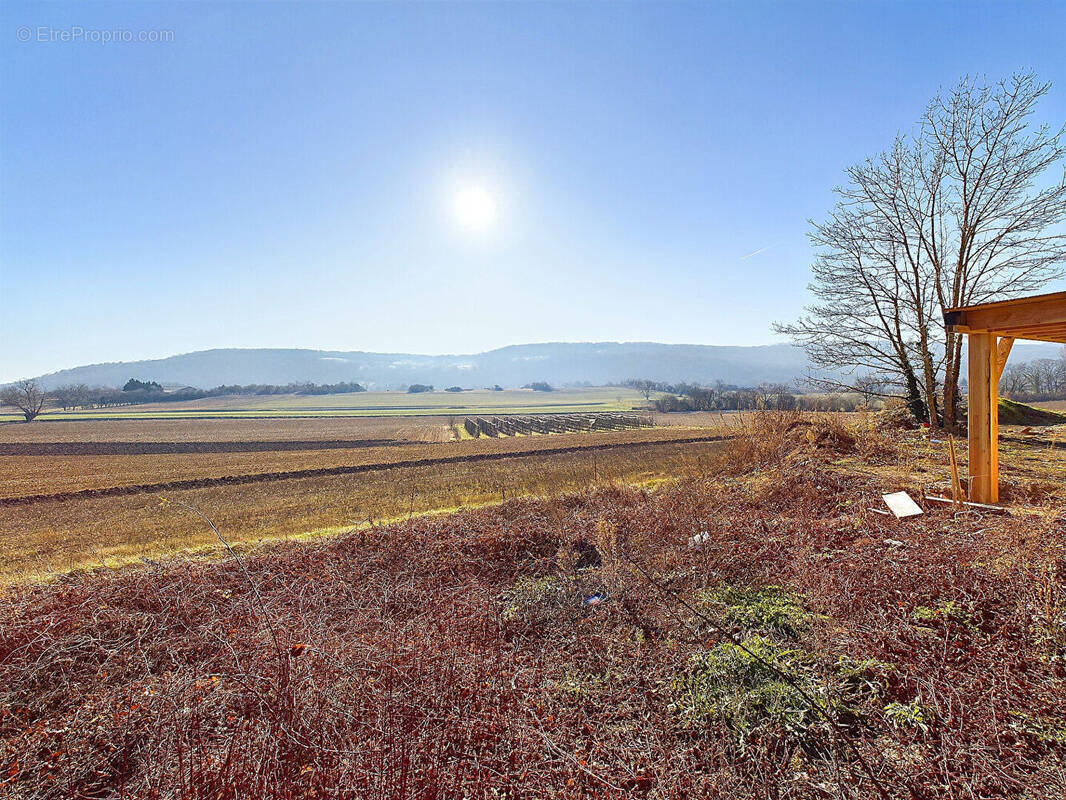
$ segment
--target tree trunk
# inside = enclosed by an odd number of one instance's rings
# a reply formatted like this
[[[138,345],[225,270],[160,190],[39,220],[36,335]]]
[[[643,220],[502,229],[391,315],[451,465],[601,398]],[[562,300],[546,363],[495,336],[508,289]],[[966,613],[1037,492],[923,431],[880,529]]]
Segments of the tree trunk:
[[[904,358],[901,362],[901,370],[904,376],[905,386],[905,404],[916,421],[920,423],[927,421],[928,417],[927,407],[922,398],[920,387],[911,365]]]
[[[931,429],[940,427],[940,416],[938,412],[937,393],[938,382],[928,347],[928,340],[923,329],[923,333],[920,338],[922,354],[923,388],[928,420]]]
[[[961,359],[962,337],[952,333],[946,333],[945,349],[947,356],[943,386],[944,405],[943,410],[946,429],[955,432],[961,428],[961,397],[959,391],[959,378],[961,370]]]

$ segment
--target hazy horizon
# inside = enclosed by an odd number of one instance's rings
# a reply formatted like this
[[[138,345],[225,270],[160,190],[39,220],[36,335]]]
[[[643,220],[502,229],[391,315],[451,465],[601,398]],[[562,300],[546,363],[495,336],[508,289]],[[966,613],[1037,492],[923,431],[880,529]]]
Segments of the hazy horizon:
[[[517,342],[483,350],[464,352],[438,352],[386,350],[341,349],[337,348],[279,347],[215,347],[171,353],[160,357],[121,359],[67,365],[46,373],[20,376],[14,380],[36,377],[41,374],[50,374],[78,367],[111,364],[137,363],[144,361],[158,361],[184,356],[216,351],[259,351],[263,350],[324,353],[363,353],[377,355],[409,355],[432,358],[464,357],[482,355],[512,348],[547,346],[626,345],[646,345],[684,348],[692,347],[757,348],[781,346],[793,346],[791,342],[781,341],[755,345],[721,345],[685,342],[635,341],[561,341]],[[0,384],[6,382],[0,377]]]
[[[214,348],[299,348],[468,355],[526,342],[650,341],[716,345],[780,344],[769,323],[794,318],[806,302],[811,259],[806,220],[824,216],[846,166],[889,146],[895,133],[908,130],[936,91],[967,74],[1000,78],[1024,68],[1055,84],[1034,121],[1066,119],[1065,7],[1060,4],[888,3],[855,4],[136,4],[5,3],[0,9],[0,96],[0,340],[0,382],[84,364],[147,359]],[[123,31],[147,41],[102,41]]]
[[[293,383],[335,384],[355,381],[373,390],[405,388],[413,383],[469,389],[497,385],[515,388],[540,380],[556,386],[591,385],[615,385],[627,380],[641,378],[670,384],[687,383],[710,385],[720,382],[744,387],[775,383],[801,384],[814,371],[802,349],[786,343],[772,345],[724,346],[635,342],[599,342],[577,343],[552,342],[519,344],[480,353],[431,355],[405,352],[376,352],[287,348],[222,348],[175,354],[163,359],[106,362],[75,366],[40,376],[40,386],[49,390],[68,384],[119,388],[131,379],[158,382],[166,386],[190,386],[205,390],[224,385],[287,385]],[[1012,352],[1016,363],[1042,358],[1057,358],[1063,346],[1036,342],[1018,342]]]
[[[206,389],[221,385],[310,383],[331,384],[352,380],[373,386],[394,388],[412,383],[431,383],[443,387],[458,384],[468,388],[499,383],[518,387],[539,379],[565,386],[576,383],[610,384],[638,376],[671,382],[711,381],[726,378],[738,380],[757,375],[756,383],[791,379],[794,368],[800,363],[789,344],[723,347],[647,342],[598,342],[576,343],[553,342],[517,344],[479,353],[435,354],[282,348],[219,348],[172,355],[162,359],[105,362],[73,366],[37,377],[48,390],[67,383],[119,387],[131,378]]]

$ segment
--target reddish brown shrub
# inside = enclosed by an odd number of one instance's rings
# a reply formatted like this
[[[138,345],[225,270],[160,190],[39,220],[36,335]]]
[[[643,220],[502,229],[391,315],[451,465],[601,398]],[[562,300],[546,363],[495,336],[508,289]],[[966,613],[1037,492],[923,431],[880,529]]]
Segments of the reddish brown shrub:
[[[267,547],[245,557],[255,592],[236,563],[188,560],[68,577],[52,585],[13,588],[0,598],[1,792],[20,798],[161,797],[203,798],[412,797],[1040,797],[1064,785],[1064,525],[937,511],[903,522],[866,512],[883,486],[809,462],[752,480],[711,478],[648,492],[618,488],[550,501],[512,501],[503,506],[368,530],[320,543]],[[719,719],[692,727],[671,707],[692,657],[749,634],[752,616],[707,617],[696,600],[703,589],[781,586],[813,616],[789,641],[813,676],[834,674],[840,659],[889,663],[882,693],[858,692],[847,709],[824,700],[833,721],[815,744],[768,721],[742,735]]]

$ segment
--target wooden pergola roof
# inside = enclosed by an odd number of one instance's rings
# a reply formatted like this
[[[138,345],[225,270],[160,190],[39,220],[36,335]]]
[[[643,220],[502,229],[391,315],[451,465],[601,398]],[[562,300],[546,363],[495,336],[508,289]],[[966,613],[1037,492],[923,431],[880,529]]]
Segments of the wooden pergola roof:
[[[998,502],[998,384],[1014,340],[1021,339],[1066,343],[1066,291],[949,309],[944,314],[945,325],[953,332],[968,335],[968,380],[969,496],[972,501],[991,503]]]
[[[945,324],[956,333],[991,333],[1004,337],[1066,343],[1066,291],[1016,299],[948,309],[944,314]]]

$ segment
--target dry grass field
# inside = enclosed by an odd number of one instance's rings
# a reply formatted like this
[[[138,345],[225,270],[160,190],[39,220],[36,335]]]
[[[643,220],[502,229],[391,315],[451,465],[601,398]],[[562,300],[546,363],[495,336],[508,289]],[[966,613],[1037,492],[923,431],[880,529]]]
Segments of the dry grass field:
[[[197,479],[206,481],[231,476],[253,476],[259,474],[407,463],[427,460],[456,459],[478,455],[525,453],[582,447],[598,447],[628,443],[666,441],[693,437],[692,428],[649,429],[590,434],[557,434],[456,441],[447,443],[427,444],[398,440],[271,442],[200,442],[192,443],[156,442],[126,442],[118,443],[121,454],[107,452],[114,443],[21,443],[14,448],[18,454],[0,456],[0,499],[127,486],[146,486],[179,480]],[[154,453],[159,447],[175,449],[179,452]],[[52,455],[52,451],[70,448],[64,455]],[[707,433],[713,429],[695,429]]]
[[[672,442],[707,436],[731,436],[744,431],[757,414],[658,414],[675,425],[630,431],[453,441],[448,419],[361,418],[356,420],[94,421],[0,426],[0,581],[44,577],[87,565],[114,564],[214,546],[213,535],[187,515],[159,508],[162,498],[175,498],[217,517],[232,541],[242,543],[321,534],[384,519],[471,506],[518,496],[550,496],[608,481],[647,482],[691,474],[704,468],[720,449],[716,442]],[[1066,487],[1066,471],[1058,457],[1066,451],[1066,433],[1050,427],[1024,437],[1005,425],[1002,444],[1004,497],[1026,497],[1026,492],[1061,496]],[[943,487],[949,475],[946,444],[918,437],[891,467],[922,487]],[[80,493],[80,495],[23,502],[23,497]],[[862,415],[833,415],[857,425]],[[965,445],[959,442],[960,459],[965,467]]]
[[[17,422],[0,424],[0,445],[28,442],[111,442],[115,441],[158,442],[296,441],[349,441],[386,440],[432,442],[449,440],[449,419],[445,417],[357,417],[353,418],[310,417],[277,419],[185,419],[169,420],[147,419],[89,420],[84,419],[48,420],[32,424]]]
[[[148,404],[127,409],[132,412],[143,411],[148,413],[242,411],[265,414],[299,412],[357,412],[369,415],[535,413],[586,411],[619,411],[644,406],[644,399],[637,391],[621,387],[593,387],[589,388],[561,388],[551,392],[538,392],[526,389],[511,389],[500,391],[476,389],[459,392],[436,391],[410,394],[402,391],[379,391],[326,395],[308,395],[226,396],[176,403]]]
[[[336,531],[374,521],[486,503],[517,496],[547,496],[609,481],[644,482],[690,473],[716,450],[717,444],[676,441],[721,434],[722,428],[658,428],[590,434],[568,434],[454,441],[447,420],[389,419],[345,420],[95,421],[0,426],[0,475],[0,581],[47,576],[74,568],[163,556],[218,545],[209,529],[188,513],[159,506],[164,498],[190,504],[213,516],[233,542],[242,543]],[[30,499],[26,497],[81,492],[80,496]]]
[[[366,417],[487,415],[538,413],[614,412],[645,408],[647,404],[642,395],[631,389],[619,387],[592,387],[588,388],[563,388],[550,392],[516,389],[497,391],[482,389],[459,392],[436,391],[410,394],[400,391],[351,393],[327,395],[241,395],[214,397],[188,401],[95,408],[81,408],[71,411],[49,408],[38,419],[41,423],[80,420],[123,420],[300,419],[328,417],[347,419]],[[12,409],[0,408],[0,422],[21,419]]]

